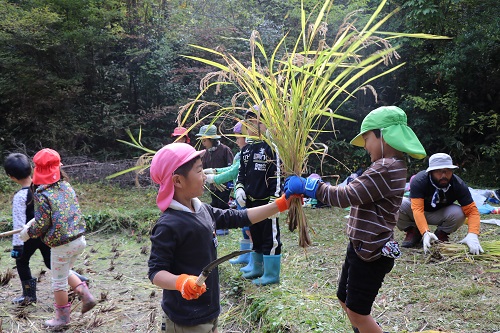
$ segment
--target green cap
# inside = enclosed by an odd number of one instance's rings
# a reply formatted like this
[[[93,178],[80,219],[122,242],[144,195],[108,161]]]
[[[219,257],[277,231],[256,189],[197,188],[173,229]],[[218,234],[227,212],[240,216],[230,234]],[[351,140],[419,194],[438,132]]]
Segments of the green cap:
[[[197,139],[207,139],[205,138],[214,139],[219,139],[222,137],[219,135],[217,135],[217,127],[214,125],[205,125],[201,127],[198,134],[195,135],[199,138]]]
[[[426,153],[424,148],[411,128],[407,126],[407,116],[403,110],[395,106],[383,106],[372,111],[365,117],[362,123],[360,132],[350,143],[355,146],[364,147],[364,140],[362,137],[363,134],[371,130],[380,129],[384,140],[389,145],[395,149],[404,152],[417,159],[421,159],[425,157]]]

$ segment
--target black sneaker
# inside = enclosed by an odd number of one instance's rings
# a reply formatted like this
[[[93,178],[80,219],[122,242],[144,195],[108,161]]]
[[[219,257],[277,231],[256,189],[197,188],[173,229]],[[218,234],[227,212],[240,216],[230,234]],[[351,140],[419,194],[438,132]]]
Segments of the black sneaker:
[[[417,227],[409,227],[404,231],[406,232],[406,236],[402,244],[402,247],[408,248],[412,248],[417,246],[420,242],[422,238],[422,236],[419,231]]]

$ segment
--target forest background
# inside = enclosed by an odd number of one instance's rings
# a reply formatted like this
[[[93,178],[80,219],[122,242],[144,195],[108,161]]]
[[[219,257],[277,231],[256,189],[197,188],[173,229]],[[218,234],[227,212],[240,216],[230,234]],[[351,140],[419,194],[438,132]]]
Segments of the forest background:
[[[126,129],[137,135],[141,128],[145,147],[157,149],[170,141],[170,134],[176,126],[179,108],[197,96],[201,78],[214,69],[188,59],[181,55],[200,55],[200,51],[188,46],[192,44],[227,51],[241,59],[250,59],[250,49],[247,41],[253,29],[259,31],[266,49],[273,50],[277,42],[287,33],[293,42],[300,31],[300,0],[189,0],[0,0],[0,154],[21,150],[30,156],[43,147],[55,148],[64,156],[83,156],[104,162],[136,157],[142,153],[117,141],[128,138]],[[429,155],[438,152],[448,152],[460,167],[460,176],[475,186],[500,187],[500,15],[500,1],[494,0],[394,0],[384,10],[386,14],[400,6],[400,11],[383,26],[384,31],[418,32],[449,36],[452,40],[404,40],[398,52],[401,57],[396,63],[407,62],[402,68],[373,82],[376,93],[362,90],[340,108],[339,114],[360,121],[370,110],[383,105],[397,105],[407,112],[409,124],[420,138]],[[319,139],[329,147],[329,154],[340,159],[350,170],[330,160],[323,164],[322,173],[345,175],[367,164],[365,153],[348,145],[359,129],[359,123],[335,120],[335,133],[323,133]],[[340,0],[335,2],[327,21],[331,40],[348,13],[357,11],[355,16],[361,26],[380,2],[367,0]],[[235,90],[223,89],[221,93],[205,98],[228,106]],[[426,160],[409,164],[414,173],[425,167]],[[318,0],[302,0],[307,13],[317,4]],[[311,172],[320,172],[320,159],[309,163]],[[222,132],[231,133],[231,128],[221,128]]]

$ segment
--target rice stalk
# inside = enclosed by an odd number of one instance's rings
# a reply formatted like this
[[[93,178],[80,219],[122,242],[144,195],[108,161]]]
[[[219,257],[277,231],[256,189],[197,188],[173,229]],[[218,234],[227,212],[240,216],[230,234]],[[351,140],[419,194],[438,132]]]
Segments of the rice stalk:
[[[428,259],[436,259],[442,262],[454,261],[467,262],[481,261],[496,262],[500,261],[500,240],[493,240],[489,241],[485,241],[481,242],[481,246],[485,252],[478,255],[470,254],[468,246],[464,244],[452,243],[442,242],[444,243],[438,243],[431,247],[431,253]]]
[[[184,57],[217,68],[202,79],[198,96],[179,110],[178,121],[184,123],[194,116],[194,126],[210,118],[212,123],[221,118],[228,117],[232,119],[240,117],[241,111],[257,104],[260,108],[258,119],[267,129],[266,133],[260,133],[259,138],[278,150],[284,175],[301,175],[307,171],[307,160],[312,153],[326,155],[325,151],[318,147],[320,133],[335,133],[334,119],[352,120],[337,114],[344,103],[360,91],[376,93],[370,81],[393,72],[405,64],[400,64],[377,71],[380,67],[389,66],[398,59],[397,47],[392,45],[391,39],[409,37],[432,39],[442,39],[447,38],[428,34],[414,34],[383,32],[378,30],[398,9],[384,17],[377,18],[388,0],[383,0],[364,27],[358,29],[354,23],[354,14],[348,16],[333,39],[327,42],[328,33],[327,16],[333,5],[333,0],[324,0],[322,6],[307,15],[302,2],[301,11],[301,31],[291,48],[286,34],[271,53],[267,53],[258,31],[253,31],[248,41],[250,48],[250,59],[238,59],[235,55],[221,50],[192,45],[196,50],[209,53],[210,59],[188,55]],[[289,230],[299,229],[301,247],[308,247],[311,243],[308,233],[308,225],[300,200],[293,199],[288,214]],[[208,90],[215,88],[217,92],[226,85],[237,87],[238,93],[231,99],[231,105],[225,106],[204,100]],[[203,116],[202,110],[208,105],[217,109]]]

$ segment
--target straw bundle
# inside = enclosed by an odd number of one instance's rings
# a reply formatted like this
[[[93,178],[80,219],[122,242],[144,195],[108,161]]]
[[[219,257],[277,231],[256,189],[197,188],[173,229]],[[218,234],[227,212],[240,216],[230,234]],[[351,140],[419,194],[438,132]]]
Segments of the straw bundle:
[[[384,65],[392,64],[399,56],[389,40],[397,37],[441,38],[445,37],[423,34],[382,33],[378,31],[381,25],[393,15],[395,11],[377,21],[378,17],[387,0],[383,0],[366,25],[360,31],[350,22],[352,15],[348,16],[331,41],[327,41],[328,25],[324,22],[334,1],[326,0],[317,13],[313,12],[307,18],[302,4],[301,15],[301,32],[291,49],[286,47],[286,35],[269,55],[262,44],[258,31],[253,31],[249,40],[251,56],[250,61],[241,61],[229,53],[198,46],[192,46],[222,60],[218,62],[200,57],[190,56],[186,57],[217,68],[218,71],[210,73],[201,81],[199,96],[180,109],[178,122],[183,125],[193,113],[198,123],[212,116],[212,124],[221,117],[238,118],[238,111],[256,105],[260,107],[260,120],[268,130],[267,135],[260,137],[279,151],[283,173],[287,175],[300,175],[306,171],[308,157],[312,154],[324,154],[323,150],[316,148],[318,135],[333,127],[333,118],[350,120],[337,114],[338,109],[359,90],[370,90],[376,95],[375,89],[368,83],[377,78],[392,72],[404,64],[388,67],[370,77],[374,70]],[[310,245],[307,223],[302,207],[301,200],[297,198],[292,201],[288,215],[289,229],[293,230],[298,227],[300,231],[299,245],[303,247]],[[239,92],[234,95],[231,106],[224,106],[205,101],[203,97],[209,89],[215,88],[216,92],[225,85],[235,85]],[[218,110],[199,119],[204,107],[214,108]],[[335,109],[331,109],[332,105],[336,105]]]
[[[478,255],[471,255],[467,246],[462,244],[454,243],[438,243],[431,247],[431,253],[429,259],[434,259],[448,261],[461,261],[465,262],[482,261],[500,262],[500,240],[493,240],[491,241],[485,241],[481,242],[481,246],[485,252]]]

